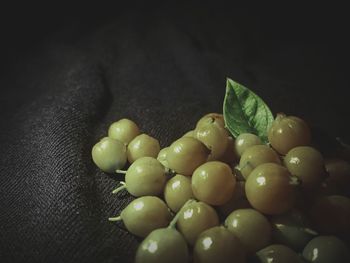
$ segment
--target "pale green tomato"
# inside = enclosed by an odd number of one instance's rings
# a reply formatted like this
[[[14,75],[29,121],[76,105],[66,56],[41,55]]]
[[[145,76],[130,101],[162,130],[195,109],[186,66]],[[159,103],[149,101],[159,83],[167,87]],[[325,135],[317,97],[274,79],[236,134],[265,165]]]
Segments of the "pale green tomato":
[[[330,196],[325,196],[318,199],[314,203],[311,208],[310,213],[313,224],[315,226],[316,230],[322,233],[336,235],[340,237],[348,238],[350,235],[350,198],[343,196],[335,195]]]
[[[221,214],[225,216],[226,217],[227,216],[236,209],[251,208],[250,204],[246,198],[245,191],[245,182],[243,181],[237,181],[233,193],[233,195],[229,201],[224,204],[217,207]]]
[[[254,169],[255,168],[261,164],[266,163],[273,163],[280,164],[281,162],[279,157],[277,153],[272,149],[266,145],[254,145],[245,150],[240,160],[239,165],[239,169],[244,178],[247,179],[250,174]]]
[[[305,146],[310,144],[311,138],[311,133],[309,128],[305,121],[297,117],[293,116],[287,116],[284,114],[278,114],[276,118],[273,122],[268,132],[268,139],[272,147],[278,152],[283,155],[287,154],[291,149],[300,146]]]
[[[266,163],[260,165],[253,170],[249,176],[245,184],[245,190],[247,198],[253,208],[265,214],[273,215],[285,213],[292,208],[295,202],[296,196],[297,185],[294,179],[286,168],[275,163]]]
[[[234,211],[226,218],[225,222],[225,226],[239,239],[246,249],[248,253],[254,253],[261,249],[265,247],[270,243],[271,239],[271,226],[269,222],[265,216],[259,212],[253,209],[239,209]]]
[[[257,262],[262,263],[270,263],[274,262],[289,263],[302,263],[302,261],[300,257],[293,250],[286,246],[278,244],[274,244],[267,247],[257,252]]]
[[[141,237],[145,237],[149,234],[156,229],[165,227],[169,224],[171,219],[171,215],[169,210],[164,201],[157,197],[153,196],[145,196],[136,199],[131,202],[121,213],[120,217],[126,227],[128,231],[137,236]]]
[[[223,226],[217,226],[206,230],[200,234],[195,243],[193,251],[195,263],[229,263],[233,262],[238,263],[245,263],[245,253],[244,248],[236,236],[229,231]]]
[[[296,251],[301,251],[310,240],[318,234],[315,231],[311,229],[305,215],[299,211],[294,209],[287,213],[286,214],[274,216],[270,218],[271,223],[272,227],[272,234],[274,242],[286,245]]]
[[[101,139],[98,143],[93,146],[92,151],[92,158],[94,162],[102,171],[110,173],[114,173],[118,169],[120,169],[124,167],[126,163],[126,146],[121,142],[117,140],[107,137]]]
[[[125,175],[125,181],[128,192],[132,195],[137,197],[141,196],[152,195],[160,195],[163,191],[166,180],[165,169],[163,165],[156,159],[151,157],[141,157],[131,164],[127,171]]]
[[[325,161],[325,167],[328,173],[329,177],[327,178],[325,182],[327,185],[331,185],[335,187],[336,189],[336,194],[349,195],[350,191],[350,163],[344,160],[338,159],[328,159],[326,160]]]
[[[219,125],[214,122],[215,123],[208,123],[197,127],[194,132],[196,138],[204,144],[205,144],[207,148],[211,150],[208,160],[217,160],[221,158],[225,152],[226,148],[228,144],[228,140],[229,134],[226,129],[223,128]]]
[[[306,246],[303,251],[303,256],[308,262],[323,263],[341,263],[350,262],[350,257],[349,250],[345,244],[341,240],[334,236],[318,236],[311,240]]]
[[[230,167],[226,164],[222,162],[216,161],[211,161],[203,164],[197,168],[194,172],[192,176],[192,190],[195,197],[199,200],[211,205],[221,205],[229,201],[233,194],[235,188],[236,180],[234,176]]]
[[[187,132],[181,137],[190,137],[195,138],[194,130],[191,130]]]
[[[180,214],[179,218],[177,222],[177,226],[178,230],[182,233],[187,241],[190,245],[194,245],[197,238],[203,231],[209,228],[219,225],[219,219],[217,214],[215,210],[210,206],[202,202],[195,202],[188,204],[185,208],[180,210]]]
[[[108,137],[118,140],[124,143],[125,144],[129,144],[136,136],[140,134],[140,131],[137,125],[132,121],[128,119],[125,118],[111,124],[108,130]]]
[[[209,113],[205,115],[197,122],[196,127],[197,128],[201,126],[206,125],[209,123],[211,124],[214,123],[217,125],[218,125],[223,128],[225,128],[225,124],[223,115],[218,113]]]
[[[220,156],[219,161],[221,161],[233,167],[234,165],[239,159],[235,152],[235,140],[231,137],[229,135],[227,145],[225,151],[221,157]]]
[[[210,152],[203,143],[196,139],[191,137],[182,137],[171,144],[167,152],[167,161],[170,169],[174,170],[177,173],[188,176],[191,176],[195,169],[202,164],[206,162],[207,159]]]
[[[157,159],[164,167],[168,167],[167,156],[167,152],[169,148],[170,147],[166,147],[162,149],[161,149],[158,154]]]
[[[313,189],[320,185],[322,181],[326,178],[326,172],[323,158],[320,152],[314,148],[309,146],[299,146],[290,150],[287,154],[284,159],[284,164],[291,174],[297,176],[302,182],[301,186],[304,189],[312,190]]]
[[[169,180],[166,184],[164,192],[164,198],[167,204],[172,211],[177,212],[178,212],[183,205],[190,199],[194,198],[191,185],[191,178],[183,175],[177,174]]]
[[[129,144],[127,148],[127,156],[129,163],[132,163],[139,158],[144,157],[150,157],[157,158],[157,156],[160,150],[160,145],[157,139],[154,138],[146,134],[141,134],[137,136],[129,143]]]
[[[142,242],[139,246],[137,250],[135,259],[135,263],[185,263],[189,261],[189,254],[188,247],[186,241],[182,235],[175,229],[169,227],[167,228],[163,228],[157,229],[151,232]]]
[[[261,145],[262,143],[260,138],[254,134],[248,133],[243,133],[236,137],[234,146],[235,148],[236,155],[239,157],[241,157],[245,150],[252,146],[257,145]]]

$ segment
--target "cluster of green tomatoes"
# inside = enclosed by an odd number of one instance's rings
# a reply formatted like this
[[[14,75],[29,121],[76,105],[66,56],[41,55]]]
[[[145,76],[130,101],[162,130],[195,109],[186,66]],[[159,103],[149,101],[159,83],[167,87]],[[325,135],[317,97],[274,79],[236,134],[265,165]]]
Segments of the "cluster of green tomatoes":
[[[311,132],[306,122],[297,117],[278,114],[267,132],[269,143],[265,145],[255,134],[243,133],[234,139],[225,127],[225,122],[222,114],[211,113],[202,117],[193,129],[162,150],[157,139],[141,132],[138,126],[130,119],[122,119],[109,126],[108,135],[95,145],[92,150],[93,161],[102,170],[108,173],[125,173],[125,179],[113,193],[125,190],[136,198],[122,210],[120,216],[110,218],[109,221],[122,221],[129,232],[143,239],[136,252],[135,263],[158,262],[172,263],[177,262],[285,262],[350,262],[348,243],[350,239],[350,163],[340,159],[326,159],[311,143]],[[120,170],[129,163],[127,171]]]

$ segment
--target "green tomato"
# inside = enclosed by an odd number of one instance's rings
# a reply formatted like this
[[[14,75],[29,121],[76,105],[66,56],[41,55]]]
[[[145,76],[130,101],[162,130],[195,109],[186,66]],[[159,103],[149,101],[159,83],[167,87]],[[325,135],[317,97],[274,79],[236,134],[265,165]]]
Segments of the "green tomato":
[[[164,167],[168,167],[169,166],[167,160],[167,152],[169,148],[170,147],[166,147],[162,149],[161,149],[158,154],[157,159]]]
[[[346,196],[335,195],[319,197],[311,207],[310,212],[311,219],[315,227],[320,233],[334,235],[347,238],[350,236],[350,198],[344,197]]]
[[[137,125],[132,121],[125,118],[111,124],[108,131],[108,137],[118,140],[124,143],[125,144],[129,144],[136,136],[140,134],[140,131]]]
[[[278,243],[283,244],[297,251],[301,251],[305,246],[317,233],[308,227],[309,225],[304,214],[296,210],[293,210],[288,213],[271,217],[270,219],[272,226],[272,234],[274,242]]]
[[[217,226],[204,231],[201,233],[195,243],[193,252],[194,256],[194,263],[228,263],[232,262],[243,263],[245,262],[245,254],[244,249],[238,238],[224,227],[222,226]]]
[[[350,257],[349,250],[345,244],[341,240],[334,236],[318,236],[311,240],[306,246],[303,251],[303,256],[308,262],[323,263],[341,263],[350,262]]]
[[[233,194],[235,188],[236,180],[234,176],[230,167],[225,163],[218,161],[211,161],[203,164],[197,168],[194,172],[192,176],[192,188],[194,196],[199,200],[211,205],[222,205],[230,200]]]
[[[273,215],[285,213],[293,207],[295,203],[297,190],[297,183],[286,168],[275,163],[264,163],[254,169],[249,176],[245,184],[245,190],[247,198],[253,208],[265,214]]]
[[[310,129],[304,120],[294,116],[287,116],[282,113],[277,115],[275,119],[271,125],[268,134],[268,138],[270,143],[274,149],[278,152],[283,155],[287,154],[292,148],[299,146],[305,146],[310,144],[311,138],[311,134]]]
[[[227,216],[236,209],[251,208],[250,204],[246,198],[245,189],[245,182],[243,181],[237,181],[234,189],[233,194],[230,200],[224,204],[217,207],[221,214],[226,217]]]
[[[312,190],[319,186],[326,177],[326,172],[324,164],[324,160],[320,152],[314,148],[309,146],[299,146],[290,150],[287,154],[284,159],[284,164],[291,174],[298,177],[302,181],[301,188],[308,190]]]
[[[261,140],[257,135],[249,133],[242,133],[236,138],[235,142],[234,147],[237,157],[241,157],[245,150],[252,146],[256,145],[260,145],[262,144]]]
[[[289,263],[302,263],[302,261],[300,257],[293,250],[286,246],[277,244],[275,244],[267,247],[257,252],[256,257],[257,255],[257,262],[262,263],[270,263],[274,262]]]
[[[140,245],[137,250],[135,259],[135,263],[185,263],[189,261],[189,254],[188,247],[186,241],[182,235],[175,229],[170,227],[164,228],[157,229],[153,231],[144,239]]]
[[[160,145],[158,140],[146,134],[141,134],[137,136],[128,144],[127,151],[127,156],[129,163],[132,163],[139,158],[144,157],[150,157],[157,158],[157,156],[160,150]]]
[[[181,208],[188,200],[193,198],[193,194],[191,186],[191,178],[183,175],[177,174],[169,180],[166,184],[164,191],[164,198],[167,204],[172,211],[177,212],[181,209]]]
[[[207,159],[210,152],[203,143],[196,139],[191,137],[182,137],[171,144],[167,152],[166,158],[170,169],[174,170],[177,173],[187,176],[191,176],[195,169],[202,164],[206,162]]]
[[[209,228],[219,225],[219,219],[217,214],[215,210],[210,206],[205,203],[201,202],[195,202],[188,204],[185,208],[180,210],[179,218],[177,222],[177,226],[178,230],[182,233],[187,241],[190,245],[194,245],[197,238],[203,231]]]
[[[239,167],[240,171],[245,179],[247,179],[251,172],[258,166],[265,163],[273,163],[280,164],[281,162],[279,157],[277,153],[267,145],[253,145],[245,150],[241,158],[239,163]]]
[[[208,160],[217,160],[221,158],[224,154],[226,150],[228,144],[228,140],[229,134],[226,129],[222,128],[222,127],[214,122],[213,123],[209,123],[201,125],[196,128],[194,132],[196,138],[204,144],[205,144],[207,148],[211,150]]]
[[[227,226],[228,230],[232,232],[241,242],[246,248],[248,253],[254,253],[260,249],[261,249],[269,244],[271,239],[271,226],[269,222],[265,216],[259,212],[253,209],[239,209],[234,211],[226,218],[225,222],[225,226]]]
[[[160,195],[163,191],[166,180],[165,169],[163,165],[156,159],[151,157],[141,157],[131,164],[127,171],[125,175],[125,180],[126,188],[130,194],[137,197],[141,196],[152,195]]]
[[[149,234],[156,229],[165,227],[169,224],[171,219],[171,215],[169,210],[164,201],[157,197],[153,196],[144,196],[134,200],[121,212],[120,217],[110,219],[111,221],[115,221],[122,220],[128,231],[137,236],[141,237],[145,237]]]
[[[222,128],[225,128],[225,123],[224,119],[223,114],[215,113],[209,113],[205,115],[197,122],[196,127],[197,128],[201,126],[209,124],[213,124],[214,123]]]
[[[126,150],[126,146],[121,142],[117,140],[107,137],[101,139],[98,143],[93,146],[92,151],[92,158],[94,162],[102,171],[110,173],[114,173],[117,169],[121,169],[125,166],[127,159]]]

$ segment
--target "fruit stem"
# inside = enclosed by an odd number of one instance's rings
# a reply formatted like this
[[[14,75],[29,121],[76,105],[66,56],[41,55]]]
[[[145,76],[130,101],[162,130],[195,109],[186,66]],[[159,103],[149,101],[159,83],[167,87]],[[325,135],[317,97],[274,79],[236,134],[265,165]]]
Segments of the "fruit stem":
[[[123,170],[118,170],[120,169],[116,170],[116,173],[126,174],[127,171]]]
[[[116,216],[118,217],[112,217],[108,218],[109,221],[114,222],[121,221],[122,220],[121,216]]]
[[[172,169],[165,167],[165,172],[166,176],[167,176],[171,177],[176,175],[176,172]]]
[[[195,200],[193,199],[189,199],[181,208],[177,213],[170,223],[168,227],[168,228],[172,228],[174,229],[177,222],[179,218],[181,213],[186,206],[193,202],[195,202]]]
[[[126,183],[124,182],[119,182],[120,185],[122,185],[118,187],[112,191],[112,194],[116,194],[120,191],[126,188]]]
[[[293,185],[297,186],[301,184],[301,180],[296,176],[292,175],[289,182],[290,185]]]

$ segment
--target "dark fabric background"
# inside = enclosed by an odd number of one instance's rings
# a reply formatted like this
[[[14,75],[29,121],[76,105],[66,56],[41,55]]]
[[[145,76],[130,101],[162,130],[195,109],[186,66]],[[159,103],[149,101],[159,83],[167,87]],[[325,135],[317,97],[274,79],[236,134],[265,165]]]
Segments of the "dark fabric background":
[[[107,175],[98,170],[92,162],[90,152],[95,142],[106,134],[108,126],[113,121],[126,117],[136,121],[143,131],[159,139],[162,146],[166,146],[194,126],[199,117],[208,112],[221,112],[225,88],[225,78],[230,77],[255,91],[269,104],[274,113],[283,111],[301,117],[330,137],[340,136],[349,140],[349,110],[348,20],[344,9],[318,6],[307,7],[287,6],[271,9],[258,7],[240,8],[226,0],[212,5],[194,2],[183,4],[143,4],[133,1],[129,5],[112,8],[97,6],[19,6],[2,9],[1,23],[0,124],[0,262],[132,262],[138,240],[126,232],[122,225],[108,222],[107,217],[119,214],[131,199],[126,193],[114,196],[110,193],[120,178],[115,175]]]

